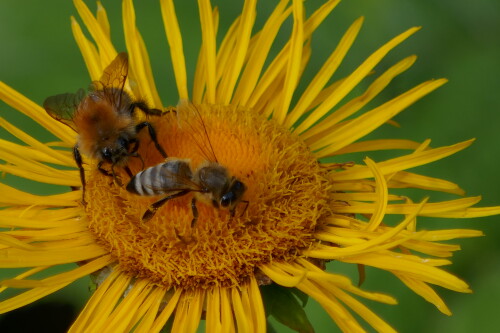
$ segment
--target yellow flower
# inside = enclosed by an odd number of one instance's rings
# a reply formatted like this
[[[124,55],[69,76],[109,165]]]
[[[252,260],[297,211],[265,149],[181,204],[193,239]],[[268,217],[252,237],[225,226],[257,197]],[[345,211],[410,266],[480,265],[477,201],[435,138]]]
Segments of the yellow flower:
[[[58,142],[42,143],[0,117],[0,125],[24,143],[0,142],[0,171],[39,182],[64,186],[60,194],[39,196],[0,183],[0,268],[27,268],[19,275],[1,282],[1,289],[29,289],[0,302],[0,313],[16,309],[52,293],[91,273],[98,287],[70,331],[118,331],[159,332],[169,321],[173,332],[194,332],[204,317],[207,331],[263,332],[266,328],[266,315],[272,315],[295,330],[311,329],[299,303],[307,294],[318,302],[343,331],[363,331],[357,317],[380,332],[394,330],[361,302],[363,298],[393,305],[397,301],[389,295],[362,289],[331,266],[328,272],[324,268],[329,261],[353,264],[359,268],[361,281],[365,265],[387,271],[446,315],[452,313],[430,285],[465,293],[470,291],[468,284],[441,268],[460,246],[443,241],[483,235],[480,231],[463,229],[425,230],[416,222],[422,217],[467,218],[500,214],[500,207],[477,208],[480,197],[468,197],[438,202],[431,195],[437,191],[461,196],[465,192],[455,183],[407,171],[443,158],[470,146],[472,140],[445,147],[431,147],[429,140],[420,143],[403,139],[371,140],[363,138],[416,101],[445,83],[444,79],[426,81],[385,103],[367,106],[397,76],[414,64],[414,55],[402,60],[375,77],[364,93],[350,97],[360,82],[372,73],[386,54],[418,30],[414,27],[388,41],[345,77],[332,79],[359,32],[364,19],[357,19],[346,31],[339,44],[303,92],[296,89],[311,54],[310,40],[313,33],[339,2],[330,0],[306,18],[301,0],[279,2],[261,29],[253,33],[256,1],[246,0],[241,14],[217,45],[218,10],[205,0],[199,0],[202,41],[191,92],[189,88],[182,40],[172,0],[161,0],[161,8],[180,100],[190,100],[175,107],[165,107],[159,98],[144,41],[136,27],[132,0],[123,0],[124,34],[130,61],[125,91],[136,99],[145,99],[152,107],[168,111],[160,117],[148,118],[158,133],[158,140],[171,158],[189,159],[193,172],[207,160],[207,149],[214,152],[218,162],[247,187],[242,202],[232,211],[203,202],[196,203],[199,219],[192,225],[194,209],[190,203],[194,196],[201,202],[205,196],[190,193],[165,203],[148,223],[140,219],[152,203],[161,198],[140,197],[126,191],[123,185],[97,170],[97,161],[84,156],[86,177],[86,206],[81,205],[82,190],[67,191],[81,186],[79,174],[69,148],[75,145],[77,133],[50,117],[44,109],[1,82],[0,96],[4,102],[35,120],[58,138]],[[72,19],[72,30],[93,81],[97,81],[118,53],[110,40],[110,28],[105,9],[99,4],[95,17],[81,0],[74,3],[94,42],[86,38],[76,19]],[[134,174],[163,160],[146,133],[139,133],[141,159],[130,159],[128,166]],[[291,37],[274,57],[269,54],[277,34],[286,20],[292,20]],[[354,163],[351,153],[367,153],[398,150],[397,156],[376,163],[372,157]],[[66,263],[77,263],[79,267],[43,278],[32,278],[38,273]],[[418,201],[402,189],[428,190],[428,197]],[[127,179],[127,173],[117,167],[118,179]]]

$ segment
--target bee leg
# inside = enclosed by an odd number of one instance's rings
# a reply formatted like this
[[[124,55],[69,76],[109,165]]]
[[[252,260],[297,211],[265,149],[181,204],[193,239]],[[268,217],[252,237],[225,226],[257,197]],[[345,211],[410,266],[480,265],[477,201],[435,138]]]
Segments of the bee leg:
[[[125,166],[124,169],[126,171],[130,178],[134,177],[133,176],[133,175],[129,167],[127,166]]]
[[[114,176],[106,170],[107,169],[102,168],[102,163],[103,165],[104,161],[100,161],[97,166],[97,168],[103,175],[108,176]]]
[[[114,169],[115,165],[116,164],[112,164],[111,167],[111,172],[113,179],[116,183],[117,186],[122,187],[123,185],[121,181],[117,175],[116,174]],[[128,166],[125,170],[126,170],[128,174],[129,171],[132,178],[132,175],[129,169],[128,171],[127,171]]]
[[[139,140],[135,139],[129,141],[133,144],[133,146],[129,154],[129,156],[136,157],[140,159],[141,163],[141,170],[143,170],[145,166],[144,160],[142,157],[137,151],[139,147]]]
[[[153,108],[154,109],[149,108],[145,102],[143,101],[137,101],[131,104],[131,107],[132,113],[135,108],[139,108],[142,111],[148,115],[159,116],[161,116],[164,112],[161,110]]]
[[[246,211],[249,205],[249,201],[247,200],[242,200],[241,203],[245,203],[245,207],[243,211],[239,217],[242,217]],[[234,218],[234,212],[235,214],[236,206],[233,210],[232,215]]]
[[[149,122],[143,122],[136,125],[136,132],[138,132],[143,128],[148,126],[148,130],[149,134],[157,149],[163,157],[163,158],[167,158],[168,157],[167,155],[159,143],[157,139],[156,132],[153,127]]]
[[[183,196],[190,192],[190,190],[184,190],[165,197],[155,202],[152,205],[151,204],[143,215],[141,220],[142,222],[146,222],[150,220],[155,214],[157,210],[163,206],[168,200]]]
[[[85,195],[85,184],[86,186],[85,178],[85,174],[84,172],[82,159],[81,155],[79,151],[78,145],[75,145],[73,149],[73,156],[78,168],[79,168],[80,178],[82,185],[82,204],[86,206]]]
[[[193,197],[191,202],[191,206],[193,214],[193,218],[191,222],[191,227],[192,229],[195,225],[197,221],[198,217],[198,210],[196,204],[196,199],[197,198]]]

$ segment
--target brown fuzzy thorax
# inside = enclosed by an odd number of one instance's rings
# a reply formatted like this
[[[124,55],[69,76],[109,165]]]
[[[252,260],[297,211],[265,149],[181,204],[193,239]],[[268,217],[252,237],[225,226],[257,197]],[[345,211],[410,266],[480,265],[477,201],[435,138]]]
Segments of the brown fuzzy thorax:
[[[119,111],[110,101],[105,98],[94,98],[97,96],[87,96],[80,105],[75,115],[74,120],[79,135],[79,139],[78,143],[80,151],[84,154],[92,158],[100,159],[100,153],[104,147],[116,148],[120,134],[124,134],[128,137],[135,137],[134,119],[131,115],[123,111]]]

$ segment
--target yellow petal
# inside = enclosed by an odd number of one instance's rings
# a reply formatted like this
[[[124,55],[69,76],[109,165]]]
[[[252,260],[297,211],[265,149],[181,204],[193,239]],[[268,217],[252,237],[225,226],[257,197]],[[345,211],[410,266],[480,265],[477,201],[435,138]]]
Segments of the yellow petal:
[[[246,57],[256,13],[255,14],[256,0],[249,0],[244,2],[242,13],[240,18],[236,35],[236,43],[232,49],[231,56],[228,63],[225,67],[227,71],[223,77],[217,89],[217,102],[224,105],[230,103],[237,80],[239,76]]]
[[[444,158],[470,146],[474,140],[469,140],[457,144],[428,150],[391,159],[377,163],[378,167],[381,171],[381,173],[385,175],[421,165],[428,164],[437,160]],[[371,177],[371,170],[367,167],[358,167],[356,168],[350,168],[348,170],[337,172],[331,176],[335,181],[361,179]]]
[[[189,100],[189,95],[187,85],[187,78],[185,61],[182,38],[173,1],[171,0],[160,0],[163,21],[169,46],[172,63],[179,95],[179,99],[184,100]]]
[[[82,55],[88,71],[93,82],[99,79],[102,73],[103,69],[100,59],[98,51],[94,44],[86,38],[80,26],[74,17],[71,17],[71,26],[74,38],[79,48]]]
[[[361,28],[364,19],[362,16],[352,24],[341,39],[336,48],[325,62],[308,86],[291,112],[287,116],[286,121],[284,125],[289,128],[304,114],[323,88],[328,82],[336,71],[355,40]]]
[[[346,80],[342,82],[331,96],[326,100],[303,121],[296,129],[297,133],[301,133],[310,127],[320,119],[349,93],[361,80],[367,76],[380,61],[384,58],[387,53],[414,33],[420,29],[418,27],[414,27],[397,36],[377,50],[371,55],[355,70],[349,76]]]
[[[162,108],[162,104],[155,85],[148,54],[144,43],[135,23],[135,13],[132,2],[131,0],[125,0],[122,2],[123,12],[123,21],[125,40],[130,59],[129,66],[129,71],[133,74],[129,75],[136,81],[136,86],[131,84],[132,89],[137,91],[135,98],[145,99],[147,103],[151,103],[157,108]]]
[[[76,133],[67,126],[55,120],[50,116],[47,113],[44,109],[39,106],[4,83],[0,81],[0,99],[13,108],[24,114],[38,123],[63,141],[72,145],[76,142]]]
[[[272,117],[279,123],[283,123],[288,112],[295,89],[298,83],[301,68],[300,65],[303,54],[304,31],[303,12],[303,4],[302,0],[293,0],[293,26],[292,35],[290,39],[290,49],[287,58],[287,66],[285,79],[281,94],[279,95],[280,102],[274,112]]]

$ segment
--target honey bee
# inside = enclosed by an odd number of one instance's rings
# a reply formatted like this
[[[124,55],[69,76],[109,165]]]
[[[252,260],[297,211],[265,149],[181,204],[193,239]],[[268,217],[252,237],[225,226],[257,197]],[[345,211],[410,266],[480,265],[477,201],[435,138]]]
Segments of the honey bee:
[[[248,206],[248,201],[242,199],[247,186],[240,180],[230,174],[229,170],[218,162],[201,116],[193,104],[182,104],[177,109],[177,115],[191,111],[188,109],[194,109],[201,124],[202,129],[198,134],[202,137],[195,143],[201,148],[203,144],[207,149],[200,150],[207,159],[194,169],[190,160],[172,157],[168,158],[164,162],[148,168],[136,174],[130,181],[126,187],[127,191],[142,196],[153,196],[166,195],[151,205],[142,216],[143,223],[150,220],[161,207],[169,200],[180,197],[192,192],[194,193],[191,203],[193,215],[191,224],[193,228],[198,218],[198,212],[196,204],[198,200],[210,203],[216,208],[227,208],[233,218],[237,205],[241,202]],[[192,134],[193,139],[197,136]]]
[[[131,178],[132,174],[127,165],[129,157],[143,158],[137,153],[139,147],[138,132],[146,127],[156,148],[165,159],[167,155],[157,140],[156,133],[152,125],[146,121],[139,122],[135,116],[136,107],[148,115],[161,115],[163,111],[149,108],[145,102],[140,100],[134,101],[124,88],[128,73],[128,57],[126,53],[119,53],[115,59],[106,67],[99,81],[95,81],[90,84],[88,95],[83,88],[74,93],[65,93],[49,97],[44,101],[43,106],[49,115],[68,126],[78,133],[78,140],[73,149],[73,155],[79,169],[82,186],[82,200],[85,204],[85,178],[81,153],[98,161],[97,169],[104,174],[111,176],[118,182],[115,171],[116,166],[122,167]],[[111,165],[110,172],[103,168],[104,162]]]

